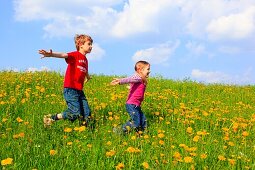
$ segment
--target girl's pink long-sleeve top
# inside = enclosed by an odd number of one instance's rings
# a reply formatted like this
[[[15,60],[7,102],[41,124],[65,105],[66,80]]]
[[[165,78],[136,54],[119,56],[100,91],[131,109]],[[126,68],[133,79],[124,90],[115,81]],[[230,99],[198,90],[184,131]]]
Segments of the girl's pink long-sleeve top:
[[[141,106],[141,104],[144,99],[144,95],[146,87],[146,86],[142,79],[138,74],[134,74],[133,76],[125,78],[120,79],[120,84],[126,84],[130,83],[130,89],[128,97],[126,103],[129,104],[133,104],[137,106]]]

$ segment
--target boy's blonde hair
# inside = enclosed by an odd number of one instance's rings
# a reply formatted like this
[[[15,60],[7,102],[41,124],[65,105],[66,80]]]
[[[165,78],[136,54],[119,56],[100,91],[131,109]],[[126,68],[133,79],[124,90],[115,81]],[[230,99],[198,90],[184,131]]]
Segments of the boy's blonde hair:
[[[84,34],[76,34],[74,38],[75,44],[77,51],[79,51],[79,47],[85,43],[87,41],[91,41],[89,42],[93,43],[93,39],[89,36]]]
[[[141,70],[142,68],[148,65],[151,65],[146,61],[141,60],[141,61],[136,62],[135,67],[135,71]]]

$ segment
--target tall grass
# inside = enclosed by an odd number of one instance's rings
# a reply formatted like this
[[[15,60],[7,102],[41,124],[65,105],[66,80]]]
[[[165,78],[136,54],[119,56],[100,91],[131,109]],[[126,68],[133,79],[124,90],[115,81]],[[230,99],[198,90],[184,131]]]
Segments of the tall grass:
[[[129,117],[125,110],[125,102],[128,92],[127,86],[110,86],[109,83],[113,77],[101,75],[94,75],[91,81],[85,85],[84,90],[89,102],[95,122],[94,129],[85,129],[79,126],[78,122],[58,121],[49,128],[44,128],[42,120],[45,114],[62,112],[66,107],[63,97],[63,75],[55,72],[39,72],[31,73],[23,72],[19,73],[1,71],[0,76],[0,157],[2,169],[105,169],[255,169],[255,146],[254,142],[255,118],[255,86],[239,86],[215,84],[207,85],[190,81],[175,81],[155,77],[150,79],[142,107],[148,121],[148,127],[147,131],[139,135],[133,132],[127,135],[120,135],[112,132],[113,127],[123,124]]]

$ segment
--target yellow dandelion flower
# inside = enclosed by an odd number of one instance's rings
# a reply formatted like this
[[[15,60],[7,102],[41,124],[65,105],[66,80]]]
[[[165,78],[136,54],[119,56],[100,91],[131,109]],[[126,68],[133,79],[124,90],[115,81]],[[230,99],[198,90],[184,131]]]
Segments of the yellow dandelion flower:
[[[183,148],[187,146],[184,144],[178,144],[180,145],[178,146]]]
[[[73,131],[74,130],[75,131],[79,131],[79,127],[74,127]]]
[[[138,148],[130,147],[128,147],[126,151],[130,153],[137,153],[141,152]]]
[[[89,148],[92,148],[92,144],[87,144],[88,149]]]
[[[233,159],[228,159],[228,160],[231,165],[235,165],[236,161]]]
[[[196,135],[193,139],[194,142],[198,142],[198,141],[200,137],[201,136]]]
[[[201,154],[200,157],[202,159],[206,159],[207,157],[207,155],[205,154]]]
[[[188,127],[186,130],[187,133],[191,134],[193,130],[192,127]]]
[[[148,135],[144,135],[144,139],[149,139],[149,136]]]
[[[187,163],[192,163],[193,162],[193,158],[188,156],[189,157],[184,157],[184,162]]]
[[[5,122],[9,119],[5,118],[4,118],[3,117],[2,122]]]
[[[149,164],[147,162],[143,162],[142,165],[144,169],[149,169]]]
[[[246,137],[249,136],[249,132],[245,131],[242,133],[242,136]]]
[[[20,123],[24,121],[19,117],[15,119],[18,120],[16,121]]]
[[[164,138],[166,136],[162,133],[159,133],[158,136],[160,138]]]
[[[45,92],[45,88],[43,86],[40,90],[41,93],[44,93]]]
[[[52,155],[52,156],[56,154],[56,150],[50,150],[50,155]]]
[[[73,144],[73,142],[67,142],[67,146],[68,144],[69,146]]]
[[[14,139],[18,139],[19,138],[19,134],[14,134],[13,137]]]
[[[234,142],[228,142],[228,145],[231,146],[235,146]]]
[[[159,143],[160,145],[164,145],[165,142],[162,140],[160,140]]]
[[[119,170],[124,169],[124,164],[123,163],[119,163],[116,167],[116,170]]]
[[[110,116],[114,114],[112,112],[108,112],[108,116],[109,114]]]
[[[219,155],[218,158],[220,161],[225,161],[226,160],[225,156],[221,155]]]
[[[111,122],[113,119],[113,117],[111,116],[108,118]]]
[[[153,113],[157,116],[159,116],[161,114],[158,112]]]
[[[109,146],[113,143],[110,141],[109,141],[105,144]]]
[[[86,130],[86,126],[83,126],[79,127],[79,132],[82,132]]]
[[[131,138],[132,140],[136,140],[136,136],[132,136]]]
[[[114,156],[116,152],[113,150],[109,150],[111,151],[106,152],[106,156],[109,157],[110,157]]]
[[[13,159],[11,158],[7,158],[3,160],[1,160],[1,164],[2,166],[9,165],[13,163]]]
[[[64,133],[65,132],[69,133],[72,132],[72,128],[68,128],[68,127],[64,129]]]
[[[178,160],[180,160],[182,157],[180,153],[178,152],[174,152],[173,157]]]
[[[22,132],[18,134],[18,136],[23,138],[25,135],[26,134]]]

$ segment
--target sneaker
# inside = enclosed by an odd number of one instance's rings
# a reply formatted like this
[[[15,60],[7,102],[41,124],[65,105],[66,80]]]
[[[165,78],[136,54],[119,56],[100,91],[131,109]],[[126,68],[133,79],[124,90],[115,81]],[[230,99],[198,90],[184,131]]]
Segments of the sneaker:
[[[45,114],[43,120],[44,124],[44,127],[48,127],[52,125],[53,124],[55,120],[52,119],[52,115],[50,114],[46,115]]]

